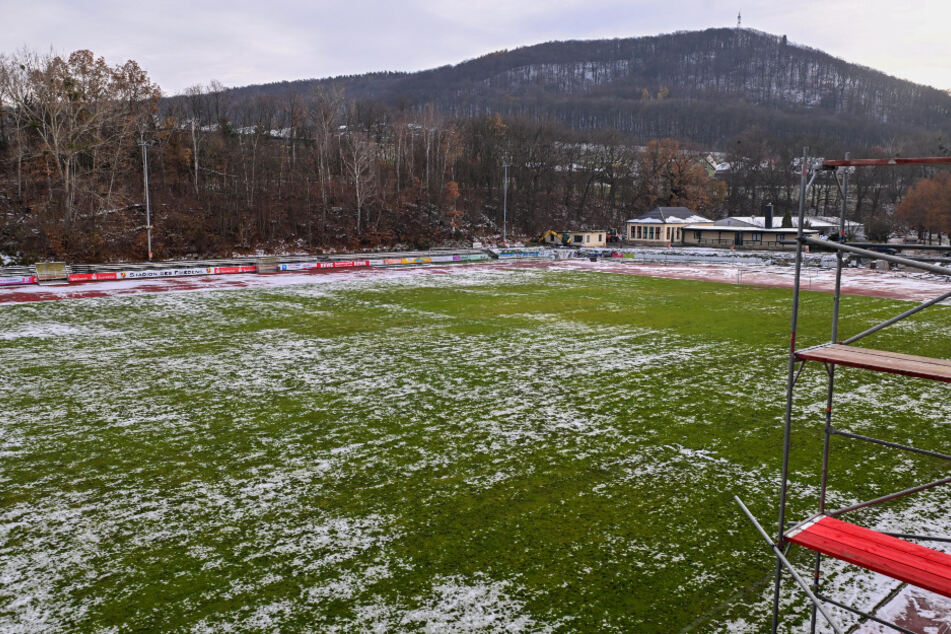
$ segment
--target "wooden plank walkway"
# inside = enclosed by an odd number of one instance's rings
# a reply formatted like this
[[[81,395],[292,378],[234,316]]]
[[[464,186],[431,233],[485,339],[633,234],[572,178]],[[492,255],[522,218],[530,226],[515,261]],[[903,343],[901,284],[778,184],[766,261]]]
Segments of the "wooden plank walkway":
[[[796,359],[816,361],[910,376],[947,382],[951,382],[951,360],[939,359],[893,352],[868,349],[838,344],[828,344],[796,351]]]

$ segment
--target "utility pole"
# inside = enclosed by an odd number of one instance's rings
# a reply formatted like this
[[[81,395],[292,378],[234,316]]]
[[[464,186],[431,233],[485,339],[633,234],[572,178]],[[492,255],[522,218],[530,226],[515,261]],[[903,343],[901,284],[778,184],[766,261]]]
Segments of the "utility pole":
[[[508,176],[508,168],[511,167],[509,163],[503,163],[504,172],[503,195],[503,245],[507,245],[507,198]]]
[[[154,144],[155,140],[146,141],[140,136],[139,144],[142,148],[143,160],[143,170],[146,210],[147,247],[148,251],[148,260],[151,261],[153,256],[151,238],[150,205],[150,201],[148,175],[148,146]]]

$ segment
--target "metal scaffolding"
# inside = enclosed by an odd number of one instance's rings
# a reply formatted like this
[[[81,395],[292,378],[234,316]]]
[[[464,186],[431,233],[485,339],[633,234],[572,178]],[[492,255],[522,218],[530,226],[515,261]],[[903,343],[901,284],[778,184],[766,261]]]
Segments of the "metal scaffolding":
[[[846,253],[881,260],[951,277],[951,269],[929,262],[874,250],[887,246],[882,244],[845,242],[845,218],[849,176],[856,167],[951,164],[951,157],[864,159],[810,160],[807,149],[803,149],[789,353],[788,360],[781,484],[779,494],[778,528],[775,539],[771,539],[738,497],[737,502],[776,555],[776,562],[772,614],[772,633],[778,632],[780,621],[780,595],[784,571],[789,573],[811,601],[811,631],[815,632],[819,614],[838,634],[844,631],[827,612],[825,605],[832,605],[901,632],[911,631],[823,595],[819,590],[823,555],[833,557],[951,598],[951,555],[907,541],[951,541],[949,537],[898,534],[874,531],[837,519],[844,514],[951,482],[949,477],[912,487],[840,509],[826,509],[831,437],[835,436],[951,461],[951,455],[854,433],[833,426],[836,367],[840,365],[947,382],[951,382],[951,361],[856,347],[850,344],[950,297],[951,291],[917,306],[851,337],[840,339],[838,333],[842,275]],[[790,445],[796,383],[808,361],[823,363],[827,376],[825,417],[818,509],[816,514],[794,523],[787,522]],[[810,245],[836,251],[835,287],[829,343],[802,349],[796,347],[803,253]],[[841,195],[840,232],[837,241],[814,239],[803,234],[806,196],[817,175],[831,171]],[[785,556],[793,544],[815,551],[811,589]]]

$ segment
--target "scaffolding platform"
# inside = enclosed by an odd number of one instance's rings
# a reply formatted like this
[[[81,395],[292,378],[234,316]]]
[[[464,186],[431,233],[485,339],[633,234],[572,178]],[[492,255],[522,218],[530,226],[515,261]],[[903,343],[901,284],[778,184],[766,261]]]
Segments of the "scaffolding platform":
[[[832,557],[951,598],[951,555],[824,515],[820,515],[788,531],[785,540]]]
[[[951,382],[951,360],[939,359],[907,354],[863,348],[839,344],[826,344],[797,351],[796,358],[805,361],[816,361],[827,363],[947,382]]]

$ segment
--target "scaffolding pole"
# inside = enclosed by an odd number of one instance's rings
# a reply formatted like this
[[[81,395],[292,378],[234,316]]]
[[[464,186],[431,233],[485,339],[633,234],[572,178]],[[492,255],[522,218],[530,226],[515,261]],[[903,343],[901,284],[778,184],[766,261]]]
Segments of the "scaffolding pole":
[[[832,412],[834,392],[835,372],[835,366],[826,364],[827,374],[827,392],[821,474],[819,509],[819,513],[823,513],[825,509],[828,480],[828,472],[830,445],[833,430],[832,423]],[[832,321],[830,343],[836,343],[838,336],[842,274],[844,263],[843,251],[836,251],[836,267]],[[839,240],[845,240],[845,218],[846,214],[849,170],[845,170],[842,183],[839,187],[841,202],[839,224]],[[816,551],[813,578],[813,593],[818,595],[820,590],[820,583],[822,554]],[[811,634],[815,634],[817,625],[817,611],[815,603],[812,608],[810,628]],[[846,152],[845,159],[849,159],[850,155]]]
[[[801,243],[808,244],[825,248],[849,252],[871,258],[878,259],[935,273],[942,275],[951,277],[951,269],[908,258],[860,248],[846,244],[812,238],[806,236],[797,238]]]
[[[794,387],[796,380],[796,335],[798,323],[799,300],[802,264],[802,241],[803,237],[806,194],[815,174],[809,179],[808,147],[804,147],[802,158],[798,224],[797,238],[799,243],[796,252],[789,354],[787,369],[787,379],[786,402],[784,417],[784,433],[777,536],[775,542],[777,553],[774,587],[772,629],[773,634],[777,634],[779,625],[779,608],[783,566],[781,554],[785,539],[784,535],[789,463],[789,454]]]
[[[829,624],[837,634],[843,634],[842,630],[835,621],[821,605],[816,597],[809,589],[808,585],[801,577],[776,544],[772,543],[769,536],[763,528],[738,496],[733,497],[744,513],[776,555],[778,562],[787,569],[794,580],[800,587],[811,601],[814,607],[818,609]]]

